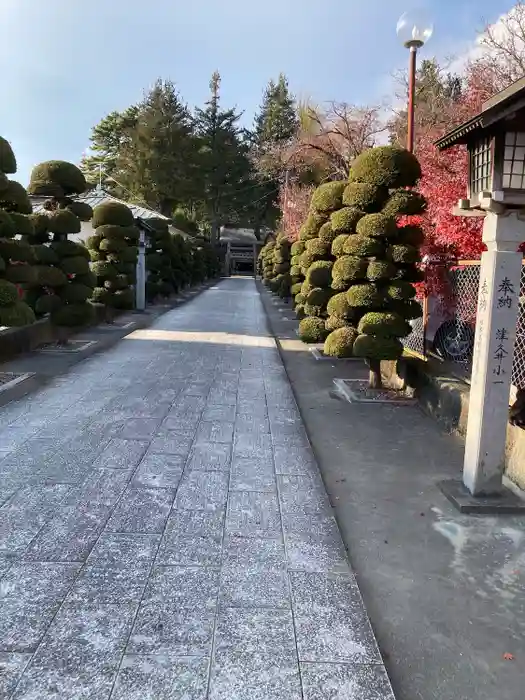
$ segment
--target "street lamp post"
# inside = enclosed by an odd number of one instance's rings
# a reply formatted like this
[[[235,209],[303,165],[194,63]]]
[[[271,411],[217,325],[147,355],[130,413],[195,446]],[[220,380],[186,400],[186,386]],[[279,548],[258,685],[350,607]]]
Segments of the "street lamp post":
[[[409,51],[409,65],[408,110],[407,150],[413,153],[414,147],[414,123],[415,91],[417,52],[426,42],[432,36],[433,30],[433,26],[432,22],[422,10],[407,12],[402,15],[398,21],[396,29],[398,37]]]

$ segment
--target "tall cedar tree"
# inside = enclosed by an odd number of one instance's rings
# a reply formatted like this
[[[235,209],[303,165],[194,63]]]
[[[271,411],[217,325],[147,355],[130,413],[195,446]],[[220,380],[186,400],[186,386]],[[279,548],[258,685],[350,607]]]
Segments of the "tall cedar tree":
[[[248,156],[248,142],[243,131],[239,126],[240,114],[234,109],[222,109],[220,103],[220,74],[214,71],[210,83],[210,97],[204,109],[196,108],[195,113],[195,124],[199,147],[199,159],[202,181],[202,198],[206,216],[209,220],[213,241],[218,239],[220,226],[239,216],[246,206],[247,194],[250,184],[251,165]]]
[[[276,150],[288,144],[296,134],[299,127],[299,122],[295,100],[289,89],[289,85],[286,76],[281,73],[277,82],[271,79],[265,90],[262,103],[259,112],[256,116],[253,134],[253,152],[258,164],[259,176],[259,184],[254,190],[254,199],[255,205],[252,215],[257,238],[263,225],[273,227],[279,214],[278,202],[279,196],[279,185],[284,176],[282,162],[274,157]]]
[[[80,164],[89,186],[94,186],[101,181],[106,189],[116,196],[124,196],[125,192],[119,187],[115,181],[120,182],[120,174],[117,167],[119,158],[123,149],[129,142],[137,122],[138,106],[134,105],[129,107],[122,112],[114,111],[107,115],[96,125],[92,129],[90,139],[90,154],[83,157]]]
[[[195,158],[196,144],[193,134],[193,126],[191,116],[187,107],[182,101],[173,83],[159,79],[154,86],[146,95],[138,107],[137,121],[130,138],[124,144],[117,159],[117,168],[121,173],[121,181],[131,195],[143,201],[164,215],[171,216],[175,207],[195,194],[192,185],[196,168]]]

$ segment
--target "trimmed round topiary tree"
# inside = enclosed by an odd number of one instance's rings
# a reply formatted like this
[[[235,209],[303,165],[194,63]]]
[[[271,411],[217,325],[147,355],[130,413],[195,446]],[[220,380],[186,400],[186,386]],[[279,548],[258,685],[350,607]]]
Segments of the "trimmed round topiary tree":
[[[271,259],[273,266],[273,275],[269,282],[269,286],[272,291],[283,299],[289,299],[291,295],[291,243],[284,233],[280,232],[277,236],[272,250]]]
[[[168,222],[163,219],[149,219],[147,223],[153,227],[154,231],[148,233],[148,244],[146,250],[146,267],[147,271],[146,290],[146,297],[150,302],[159,297],[166,298],[175,293],[174,274],[172,266],[173,253],[171,249],[172,243]]]
[[[292,248],[292,275],[298,276],[291,289],[295,299],[296,312],[299,318],[314,318],[313,327],[320,328],[322,323],[324,329],[322,333],[300,332],[302,339],[306,342],[319,342],[319,338],[327,334],[325,323],[327,316],[327,305],[335,292],[332,286],[332,278],[334,258],[333,249],[341,235],[340,231],[349,229],[351,224],[338,221],[337,214],[343,207],[342,201],[347,182],[328,182],[319,186],[313,193],[308,216],[300,231],[299,241]],[[302,323],[301,327],[310,329],[310,323]],[[315,336],[316,340],[310,340]]]
[[[410,332],[409,320],[421,315],[421,309],[414,300],[415,290],[412,283],[418,281],[421,276],[417,266],[420,259],[419,247],[423,240],[423,233],[420,227],[412,223],[401,225],[400,217],[421,214],[425,207],[424,198],[416,192],[404,188],[415,186],[421,174],[419,163],[413,154],[397,147],[385,146],[367,150],[354,161],[348,184],[343,193],[342,199],[344,207],[331,213],[332,226],[339,234],[332,243],[332,252],[336,260],[332,269],[332,289],[338,293],[331,298],[327,308],[329,316],[325,326],[331,331],[325,342],[324,354],[339,357],[362,357],[368,362],[370,369],[370,386],[375,389],[381,386],[381,360],[395,360],[402,354],[403,346],[400,340]]]
[[[176,233],[171,236],[171,245],[170,250],[173,285],[176,292],[180,291],[190,284],[191,280],[190,270],[189,269],[191,257],[189,245],[181,233]]]
[[[139,230],[134,224],[133,212],[124,204],[110,201],[96,206],[93,212],[92,226],[95,232],[86,240],[90,258],[90,267],[96,281],[92,296],[92,303],[103,308],[106,320],[112,322],[117,311],[133,309],[135,302],[134,285],[138,251]]]
[[[26,190],[18,182],[9,180],[8,175],[17,172],[16,159],[8,141],[0,137],[0,326],[23,326],[35,322],[35,314],[26,300],[26,292],[36,282],[35,253],[27,238],[35,231],[29,215],[32,209]]]
[[[67,342],[66,329],[81,327],[93,322],[95,317],[93,306],[90,302],[96,279],[89,269],[90,253],[83,244],[68,239],[68,235],[78,234],[81,230],[81,221],[90,221],[93,212],[88,204],[74,201],[74,197],[83,193],[87,188],[85,177],[78,167],[65,161],[46,161],[33,169],[28,190],[31,194],[49,197],[44,205],[47,221],[40,215],[33,216],[35,248],[38,263],[35,308],[38,315],[48,314],[57,331],[59,342]]]

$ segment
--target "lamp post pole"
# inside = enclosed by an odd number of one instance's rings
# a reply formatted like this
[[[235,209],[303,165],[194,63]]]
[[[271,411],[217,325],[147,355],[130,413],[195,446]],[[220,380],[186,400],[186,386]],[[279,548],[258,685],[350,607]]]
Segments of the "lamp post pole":
[[[409,70],[408,77],[409,81],[408,90],[408,118],[407,141],[407,149],[410,153],[414,151],[414,147],[415,127],[414,123],[415,109],[415,98],[416,76],[417,52],[417,46],[410,46],[409,57]]]

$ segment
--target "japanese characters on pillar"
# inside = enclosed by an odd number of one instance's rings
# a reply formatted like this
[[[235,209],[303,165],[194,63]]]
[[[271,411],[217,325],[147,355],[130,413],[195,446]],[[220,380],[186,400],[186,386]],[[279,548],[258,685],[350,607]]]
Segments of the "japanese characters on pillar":
[[[493,357],[494,365],[492,369],[493,381],[494,384],[504,384],[506,376],[511,374],[512,370],[512,361],[513,343],[509,348],[509,330],[503,323],[496,327],[495,333],[496,347]],[[515,283],[505,276],[500,282],[497,288],[497,305],[498,309],[506,309],[513,310],[513,306],[517,303],[517,295],[515,289]]]

